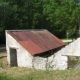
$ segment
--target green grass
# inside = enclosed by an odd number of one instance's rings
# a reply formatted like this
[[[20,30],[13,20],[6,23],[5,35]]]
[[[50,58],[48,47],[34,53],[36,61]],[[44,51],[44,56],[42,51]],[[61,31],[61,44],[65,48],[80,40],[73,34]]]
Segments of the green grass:
[[[62,70],[58,71],[60,70],[46,71],[32,69],[24,68],[12,67],[14,68],[7,68],[0,71],[0,80],[80,80],[80,71],[78,70]]]
[[[0,68],[2,68],[2,62],[0,60]]]
[[[68,39],[66,38],[64,38],[62,39],[60,40],[66,40]],[[72,40],[72,38],[67,38],[70,40]]]

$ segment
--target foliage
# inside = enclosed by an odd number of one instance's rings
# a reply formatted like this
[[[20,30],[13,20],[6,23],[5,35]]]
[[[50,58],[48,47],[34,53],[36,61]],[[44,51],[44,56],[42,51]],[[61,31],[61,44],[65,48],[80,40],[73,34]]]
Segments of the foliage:
[[[65,38],[66,36],[66,32],[69,32],[69,36],[70,38],[77,37],[78,37],[79,33],[80,21],[80,1],[78,0],[0,0],[0,38],[2,42],[0,42],[1,44],[5,39],[4,40],[5,36],[5,30],[8,29],[6,30],[15,29],[47,29],[55,35],[59,37],[60,38]]]
[[[79,16],[80,12],[80,5],[78,5],[76,4],[78,3],[73,0],[56,0],[58,1],[54,0],[50,0],[50,2],[49,0],[47,4],[45,4],[44,12],[47,16],[47,19],[51,21],[49,22],[52,22],[52,27],[54,27],[54,30],[55,28],[57,33],[56,34],[60,35],[61,32],[62,33],[65,33],[65,35],[68,30],[69,34],[69,37],[73,37],[75,34],[75,38],[76,36],[79,28],[79,24],[80,20],[79,21],[80,17],[80,14]],[[63,35],[61,34],[63,37],[64,37],[64,34]]]

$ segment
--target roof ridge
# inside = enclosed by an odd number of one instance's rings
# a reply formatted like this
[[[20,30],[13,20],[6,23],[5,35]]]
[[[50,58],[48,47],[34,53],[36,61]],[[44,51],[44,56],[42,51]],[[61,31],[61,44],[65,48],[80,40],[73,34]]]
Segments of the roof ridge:
[[[25,30],[5,30],[8,31],[12,31],[10,32],[17,31],[15,32],[24,31],[43,31],[47,29],[25,29],[27,30],[23,29]]]

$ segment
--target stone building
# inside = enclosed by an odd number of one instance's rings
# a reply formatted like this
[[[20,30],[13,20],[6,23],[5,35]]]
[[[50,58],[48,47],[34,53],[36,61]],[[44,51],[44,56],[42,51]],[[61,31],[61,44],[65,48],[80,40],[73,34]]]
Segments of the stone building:
[[[44,70],[48,69],[51,70],[57,69],[62,70],[67,69],[67,56],[63,56],[62,53],[58,53],[57,51],[58,51],[63,47],[65,46],[65,43],[64,43],[58,38],[52,34],[47,30],[41,29],[43,30],[8,30],[4,31],[6,32],[6,43],[7,57],[8,63],[11,67],[12,66],[27,67],[32,68]]]

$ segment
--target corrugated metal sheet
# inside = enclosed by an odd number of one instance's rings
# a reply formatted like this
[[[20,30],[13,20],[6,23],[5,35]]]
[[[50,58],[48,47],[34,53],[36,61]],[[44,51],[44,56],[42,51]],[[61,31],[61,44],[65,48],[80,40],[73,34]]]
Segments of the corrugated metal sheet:
[[[15,38],[16,41],[22,46],[30,53],[33,55],[47,51],[60,47],[65,45],[65,43],[64,43],[59,39],[48,31],[46,30],[7,30],[8,34],[9,34],[14,38]]]

